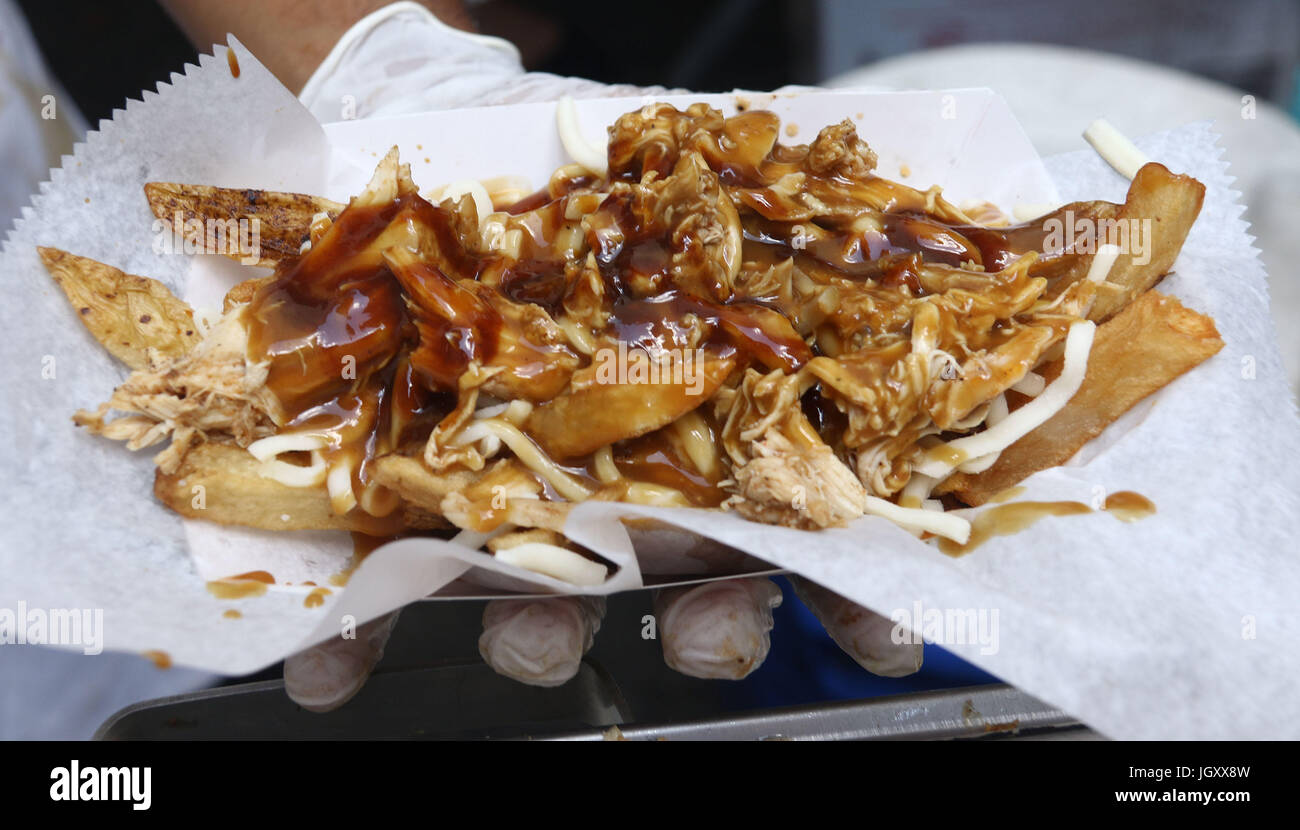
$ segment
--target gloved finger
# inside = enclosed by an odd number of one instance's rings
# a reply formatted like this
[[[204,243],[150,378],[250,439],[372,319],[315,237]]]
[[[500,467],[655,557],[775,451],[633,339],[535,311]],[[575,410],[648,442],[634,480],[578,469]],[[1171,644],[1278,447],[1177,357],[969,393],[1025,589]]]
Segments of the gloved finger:
[[[482,634],[479,639],[479,651],[485,662],[498,673],[529,685],[551,687],[563,684],[577,673],[582,657],[590,648],[604,616],[606,607],[604,597],[570,597],[489,600],[484,610]]]
[[[400,612],[395,611],[358,626],[355,638],[336,637],[287,658],[284,663],[284,683],[287,694],[298,705],[313,712],[325,712],[339,708],[361,689],[374,667],[383,656],[384,649]]]
[[[665,661],[669,667],[683,674],[706,679],[743,679],[761,665],[770,650],[770,632],[773,626],[772,610],[781,604],[782,595],[778,586],[768,578],[740,578],[666,589],[656,593],[654,603]]]
[[[796,576],[791,576],[790,580],[797,595],[817,618],[837,645],[868,672],[885,677],[901,677],[920,671],[923,659],[923,647],[921,643],[896,643],[892,635],[895,624],[892,620],[869,610],[817,584]]]

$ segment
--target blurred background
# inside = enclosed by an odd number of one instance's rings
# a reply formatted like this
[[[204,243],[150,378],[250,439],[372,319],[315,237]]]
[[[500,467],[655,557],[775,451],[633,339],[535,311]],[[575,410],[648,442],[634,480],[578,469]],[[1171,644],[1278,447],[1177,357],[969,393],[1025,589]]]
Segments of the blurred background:
[[[1080,133],[1095,118],[1104,116],[1130,137],[1211,118],[1222,138],[1268,273],[1283,358],[1293,388],[1300,387],[1300,236],[1289,225],[1300,209],[1300,0],[1145,0],[1093,0],[1089,3],[949,0],[664,0],[643,4],[547,0],[481,0],[467,4],[481,31],[508,39],[519,48],[527,68],[600,80],[716,91],[814,84],[892,89],[989,86],[1005,96],[1042,155],[1086,148]],[[0,160],[8,173],[0,183],[0,228],[7,228],[44,172],[92,125],[195,58],[195,50],[158,5],[140,0],[0,0],[0,81],[7,71],[11,86],[0,85]],[[710,683],[674,675],[662,666],[656,643],[639,640],[637,620],[650,604],[643,594],[616,597],[592,654],[616,679],[641,719],[698,716],[721,711],[889,694],[989,682],[994,679],[935,647],[926,647],[926,668],[910,678],[891,680],[867,676],[833,645],[785,585],[786,603],[778,612],[771,656],[765,666],[743,683]],[[66,678],[86,661],[74,655],[8,647],[0,650],[0,737],[86,737],[103,718],[125,703],[220,681],[180,670],[159,674],[137,657],[97,657],[98,681],[73,685]],[[480,604],[423,604],[405,612],[381,669],[398,670],[437,661],[475,661]],[[78,110],[26,133],[8,108],[55,90],[65,91]],[[34,712],[23,702],[35,695],[59,696],[57,711]]]
[[[919,52],[971,44],[1037,44],[1092,50],[1151,62],[1225,84],[1295,112],[1300,53],[1300,4],[1292,0],[1235,0],[1229,3],[1188,0],[1095,0],[1086,4],[1041,0],[982,0],[664,0],[650,4],[616,4],[601,0],[473,0],[467,4],[481,31],[510,40],[520,48],[526,68],[605,81],[722,91],[734,88],[768,89],[787,84],[816,84],[877,62]],[[194,49],[158,5],[140,0],[17,0],[51,68],[92,124],[193,57]],[[1069,86],[1088,85],[1088,78],[1060,79]],[[655,48],[629,48],[629,39]]]

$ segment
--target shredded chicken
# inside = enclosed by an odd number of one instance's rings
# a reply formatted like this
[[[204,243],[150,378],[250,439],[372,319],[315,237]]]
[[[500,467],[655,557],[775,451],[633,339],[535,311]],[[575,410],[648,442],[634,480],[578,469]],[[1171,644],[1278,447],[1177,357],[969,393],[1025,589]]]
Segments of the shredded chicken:
[[[838,176],[848,179],[863,179],[875,170],[878,158],[867,144],[858,137],[855,126],[851,120],[846,119],[840,123],[822,129],[809,149],[807,164],[810,171],[821,176]]]
[[[156,444],[171,434],[173,443],[154,459],[163,472],[174,472],[192,443],[210,434],[229,435],[241,446],[275,433],[278,403],[265,384],[266,365],[250,363],[247,358],[247,331],[238,313],[227,313],[191,352],[152,368],[136,370],[95,412],[80,411],[73,420],[93,432],[115,440],[126,441],[129,449],[136,450]],[[110,420],[107,415],[114,411],[130,414]]]
[[[854,474],[817,435],[800,408],[800,376],[773,371],[765,376],[752,369],[747,370],[739,387],[719,393],[715,402],[717,416],[725,421],[720,440],[732,464],[732,479],[727,488],[733,495],[723,504],[744,516],[764,522],[807,528],[839,526],[862,514],[866,493]]]
[[[732,283],[740,267],[741,227],[736,209],[717,176],[699,153],[683,154],[667,177],[648,176],[642,182],[631,184],[616,182],[610,185],[610,194],[597,211],[584,220],[590,244],[604,273],[616,273],[631,296],[651,297],[675,287],[700,298],[726,302],[733,296]],[[650,256],[645,263],[630,254],[647,240],[662,240],[663,263]]]

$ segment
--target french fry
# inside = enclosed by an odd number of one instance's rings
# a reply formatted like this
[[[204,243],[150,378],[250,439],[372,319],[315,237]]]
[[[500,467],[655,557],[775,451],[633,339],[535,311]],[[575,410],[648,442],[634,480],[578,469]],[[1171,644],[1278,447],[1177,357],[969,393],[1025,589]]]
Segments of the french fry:
[[[1017,250],[1038,250],[1047,248],[1047,242],[1043,237],[1045,229],[1054,225],[1067,230],[1080,220],[1091,223],[1096,227],[1115,220],[1124,206],[1106,201],[1095,200],[1069,203],[1022,226],[1009,232],[1011,241],[1017,245]],[[1056,253],[1048,260],[1043,249],[1044,259],[1050,262],[1048,295],[1054,297],[1062,293],[1071,285],[1087,276],[1093,257],[1093,253],[1080,249],[1080,245],[1066,246],[1064,251]]]
[[[201,340],[190,307],[175,297],[165,285],[153,279],[128,274],[116,268],[54,248],[40,247],[38,252],[46,268],[67,297],[81,322],[111,354],[132,369],[150,368],[150,351],[158,358],[175,358],[186,353]]]
[[[1140,253],[1133,244],[1119,254],[1105,282],[1123,289],[1118,292],[1100,292],[1088,317],[1098,323],[1107,320],[1157,283],[1172,267],[1201,208],[1205,191],[1204,185],[1189,176],[1174,174],[1158,163],[1148,163],[1139,170],[1130,187],[1126,202],[1120,209],[1119,220],[1131,222],[1130,227],[1143,228],[1149,219],[1150,235],[1144,233]]]
[[[736,359],[729,357],[715,357],[705,350],[700,350],[701,356],[691,373],[683,373],[682,382],[634,383],[602,383],[595,379],[581,386],[577,384],[580,377],[598,378],[593,367],[581,370],[568,390],[534,409],[526,421],[526,431],[552,458],[569,458],[588,454],[617,441],[645,434],[668,424],[707,401],[736,367]]]
[[[356,509],[344,515],[334,514],[326,487],[291,487],[259,474],[260,463],[247,451],[231,444],[207,442],[196,446],[188,452],[174,473],[156,472],[154,494],[165,506],[186,517],[267,530],[313,530],[332,529],[356,531],[373,535],[387,535],[405,528],[442,528],[448,525],[428,510],[401,510],[389,517],[377,518]]]
[[[298,256],[303,242],[307,238],[312,218],[319,213],[325,213],[333,220],[346,206],[317,196],[252,189],[238,189],[151,181],[143,187],[154,216],[174,226],[179,219],[182,237],[199,246],[202,252],[219,253],[241,261],[256,256],[256,265],[271,267],[286,259]],[[255,251],[246,250],[238,243],[247,241],[251,229],[255,229],[257,244]]]
[[[1087,275],[1093,260],[1095,249],[1113,236],[1119,236],[1121,250],[1089,313],[1089,319],[1100,323],[1111,317],[1135,298],[1155,285],[1171,268],[1200,209],[1204,194],[1204,185],[1189,176],[1174,174],[1158,163],[1148,163],[1140,169],[1131,184],[1124,203],[1118,204],[1102,201],[1088,201],[1071,203],[1020,228],[1011,231],[1011,240],[1023,246],[1045,244],[1040,238],[1045,227],[1057,226],[1072,240],[1079,222],[1092,227],[1094,245],[1084,250],[1077,243],[1054,255],[1050,269],[1050,296],[1056,296]]]
[[[1212,319],[1182,306],[1175,298],[1148,291],[1098,328],[1090,354],[1085,379],[1078,392],[1060,412],[1002,452],[994,466],[979,474],[955,473],[939,485],[935,494],[951,493],[968,505],[977,506],[1037,471],[1064,463],[1079,449],[1137,403],[1218,352],[1224,346]],[[1048,366],[1042,373],[1050,377],[1059,372],[1059,367]]]

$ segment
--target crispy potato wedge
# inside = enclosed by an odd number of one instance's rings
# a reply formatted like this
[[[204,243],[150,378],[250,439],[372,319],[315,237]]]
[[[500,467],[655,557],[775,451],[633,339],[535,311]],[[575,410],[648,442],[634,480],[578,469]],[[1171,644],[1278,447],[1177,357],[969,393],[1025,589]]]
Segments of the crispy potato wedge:
[[[259,462],[245,450],[230,444],[208,442],[197,445],[187,453],[174,473],[156,472],[154,494],[165,506],[186,517],[268,530],[308,530],[331,529],[356,531],[373,535],[391,534],[405,528],[431,529],[448,526],[441,518],[426,510],[401,510],[390,517],[376,518],[356,509],[342,516],[333,513],[326,487],[303,488],[291,487],[259,474]]]
[[[131,369],[150,368],[150,350],[158,357],[175,358],[186,353],[202,339],[195,325],[191,308],[173,295],[167,287],[153,279],[129,274],[102,263],[54,248],[39,247],[38,252],[46,268],[67,297],[82,323],[107,350]]]
[[[939,485],[935,494],[951,493],[968,505],[978,506],[1035,472],[1064,463],[1080,448],[1141,400],[1217,353],[1224,345],[1211,318],[1182,306],[1177,299],[1150,290],[1097,329],[1084,382],[1070,402],[1052,418],[1004,450],[994,465],[980,474],[955,473]],[[1047,366],[1043,372],[1048,378],[1059,374],[1059,366]]]
[[[571,458],[588,454],[617,441],[642,435],[664,426],[709,400],[736,366],[736,358],[716,356],[702,349],[693,372],[680,374],[687,383],[599,383],[595,368],[589,367],[575,374],[573,383],[567,391],[533,409],[523,429],[553,458]]]
[[[324,212],[333,220],[346,205],[311,195],[251,189],[238,189],[151,181],[143,187],[154,216],[174,226],[179,218],[183,237],[199,245],[204,252],[218,253],[243,261],[251,255],[257,257],[256,265],[273,267],[281,261],[298,255],[314,215]],[[257,245],[250,251],[241,249],[239,223],[247,219],[250,229],[255,228]]]
[[[1140,228],[1149,219],[1150,234],[1142,230],[1142,252],[1133,249],[1120,253],[1107,278],[1107,284],[1120,287],[1122,291],[1099,293],[1088,318],[1100,323],[1110,318],[1157,283],[1171,269],[1202,206],[1205,190],[1203,183],[1185,175],[1175,175],[1159,163],[1148,163],[1139,170],[1130,187],[1126,201],[1119,211],[1120,221],[1135,220]]]
[[[1201,208],[1205,186],[1187,175],[1175,175],[1159,163],[1149,163],[1138,171],[1122,204],[1099,201],[1073,202],[1009,232],[1013,248],[1038,250],[1047,244],[1043,230],[1054,225],[1072,238],[1077,222],[1089,223],[1094,233],[1094,246],[1085,250],[1076,244],[1048,257],[1039,271],[1049,279],[1048,297],[1055,297],[1086,276],[1094,258],[1093,249],[1118,235],[1122,250],[1100,291],[1088,317],[1097,323],[1108,319],[1156,283],[1170,270]]]
[[[1062,251],[1053,251],[1049,257],[1045,252],[1049,246],[1046,229],[1054,226],[1068,229],[1072,222],[1083,220],[1098,226],[1117,218],[1123,205],[1098,200],[1069,203],[1030,222],[1008,231],[1010,242],[1015,250],[1039,252],[1042,257],[1042,263],[1036,270],[1049,279],[1047,296],[1054,297],[1065,291],[1068,287],[1086,276],[1094,254],[1081,250],[1079,245],[1068,246]]]

